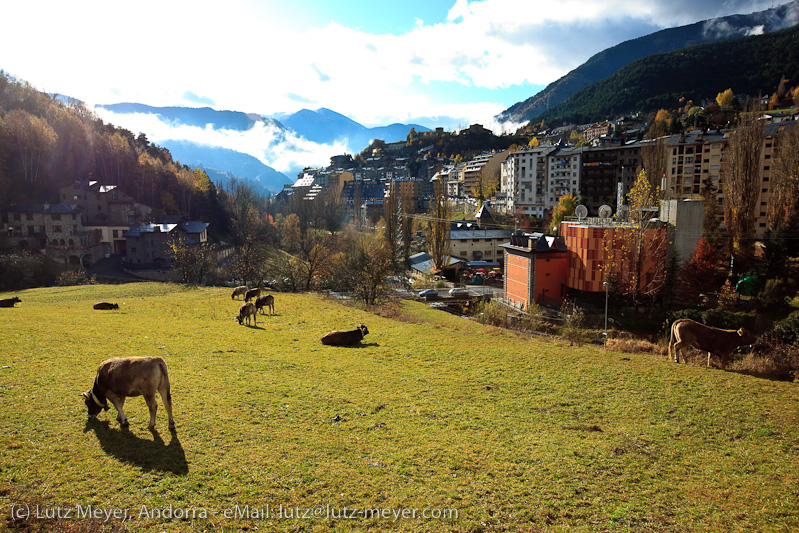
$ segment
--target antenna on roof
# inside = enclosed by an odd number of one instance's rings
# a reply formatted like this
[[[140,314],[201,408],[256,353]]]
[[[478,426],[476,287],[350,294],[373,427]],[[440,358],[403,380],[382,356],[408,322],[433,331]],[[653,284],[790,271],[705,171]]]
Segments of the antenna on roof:
[[[612,209],[610,206],[606,205],[602,205],[599,209],[598,214],[601,219],[605,219],[609,218],[612,214]]]
[[[575,212],[575,213],[579,220],[585,219],[588,213],[587,207],[581,204],[576,207]]]

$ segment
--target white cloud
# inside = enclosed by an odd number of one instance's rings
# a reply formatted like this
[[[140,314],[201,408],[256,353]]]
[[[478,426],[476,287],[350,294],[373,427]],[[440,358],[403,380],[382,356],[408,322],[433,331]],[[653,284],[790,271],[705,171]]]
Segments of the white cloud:
[[[265,114],[293,112],[305,105],[334,109],[366,125],[400,121],[402,117],[451,115],[482,123],[514,102],[491,101],[488,90],[511,87],[530,87],[530,96],[607,46],[657,29],[736,12],[745,13],[770,7],[774,0],[676,0],[670,3],[659,0],[454,0],[445,20],[434,23],[417,20],[403,35],[373,34],[332,22],[323,27],[294,31],[270,12],[279,8],[254,0],[230,0],[222,4],[208,0],[174,1],[141,0],[135,4],[87,0],[76,6],[56,0],[35,0],[4,5],[4,20],[19,22],[5,25],[0,35],[0,68],[44,90],[70,95],[90,103],[138,102],[153,105],[197,105],[190,95],[198,95],[218,108]],[[452,100],[440,86],[450,84],[460,87],[458,99]],[[454,106],[451,101],[462,101],[471,89],[476,95],[468,105]]]
[[[125,128],[135,133],[146,132],[148,139],[156,144],[169,140],[178,140],[225,148],[250,155],[271,167],[292,177],[291,173],[298,168],[328,164],[331,156],[346,153],[346,146],[340,142],[329,145],[314,143],[298,136],[292,132],[287,132],[258,120],[251,129],[244,131],[224,129],[216,130],[209,125],[204,127],[168,124],[152,114],[119,114],[97,107],[96,112],[103,120]]]

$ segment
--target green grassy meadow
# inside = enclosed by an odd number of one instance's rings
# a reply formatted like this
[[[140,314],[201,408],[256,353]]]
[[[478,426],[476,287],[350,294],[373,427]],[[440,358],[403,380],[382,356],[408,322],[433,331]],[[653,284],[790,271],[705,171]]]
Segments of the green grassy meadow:
[[[275,293],[276,316],[259,316],[257,327],[239,326],[230,289],[145,283],[33,289],[16,293],[23,303],[0,311],[0,498],[4,511],[0,530],[100,530],[102,525],[128,531],[670,531],[799,531],[799,385],[690,365],[675,365],[662,356],[607,352],[596,346],[571,347],[562,341],[530,339],[433,310],[418,302],[403,302],[402,319],[385,318],[315,295]],[[141,397],[126,400],[130,431],[120,430],[114,407],[89,421],[80,393],[91,387],[98,364],[111,356],[161,356],[169,366],[177,431],[170,433],[160,396],[156,434],[147,430],[148,412]],[[351,329],[362,322],[371,330],[361,347],[325,347],[318,339],[330,329]],[[74,520],[90,508],[95,511],[127,510],[128,521]],[[93,311],[93,302],[119,302],[120,311]],[[407,514],[400,518],[368,515],[366,508]],[[47,517],[56,509],[73,512],[59,521]]]

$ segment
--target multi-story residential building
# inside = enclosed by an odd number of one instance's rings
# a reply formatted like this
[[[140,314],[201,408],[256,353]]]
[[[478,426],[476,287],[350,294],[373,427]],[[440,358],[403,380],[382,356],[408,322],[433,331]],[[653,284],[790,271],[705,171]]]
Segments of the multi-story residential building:
[[[614,147],[585,148],[581,153],[580,200],[588,208],[590,216],[596,215],[601,205],[616,205],[616,200],[618,189],[618,184],[621,183],[625,194],[629,191],[634,183],[637,170],[641,164],[641,148],[638,142],[634,144]]]
[[[102,185],[95,181],[76,181],[60,188],[60,198],[63,203],[77,206],[81,213],[81,219],[85,225],[98,226],[120,226],[129,227],[136,222],[137,214],[136,204],[134,199],[120,190],[116,185]]]
[[[547,156],[557,149],[553,147],[547,146],[545,147],[526,148],[510,154],[501,166],[501,191],[507,195],[506,205],[509,210],[514,211],[518,210],[527,215],[543,217],[548,206],[547,173]]]
[[[553,209],[563,195],[573,194],[579,197],[582,148],[567,147],[569,148],[559,148],[547,156],[548,165],[548,194],[545,203],[547,210]]]
[[[668,154],[666,172],[666,186],[664,193],[665,199],[679,199],[697,197],[708,187],[715,191],[715,197],[720,207],[723,203],[724,156],[733,130],[711,132],[691,132],[681,135],[673,135],[668,138],[667,146]],[[772,164],[782,136],[788,128],[798,127],[795,122],[766,123],[761,154],[758,190],[759,197],[756,206],[755,219],[755,235],[762,238],[768,226],[767,212],[772,193]]]
[[[76,204],[46,204],[13,205],[6,209],[4,214],[7,236],[11,245],[19,247],[32,249],[45,253],[61,263],[87,266],[103,257],[106,248],[100,241],[100,233],[88,229],[82,224],[82,211]]]

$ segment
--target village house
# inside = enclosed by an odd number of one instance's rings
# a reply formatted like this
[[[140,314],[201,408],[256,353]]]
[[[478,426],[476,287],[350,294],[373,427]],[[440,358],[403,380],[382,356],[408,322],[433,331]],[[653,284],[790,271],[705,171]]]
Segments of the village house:
[[[189,245],[205,243],[208,239],[207,230],[209,223],[193,221],[188,222],[152,223],[132,228],[124,233],[127,243],[127,256],[124,264],[129,267],[144,268],[159,268],[172,266],[174,262],[169,245],[174,239],[179,239]]]
[[[104,257],[105,247],[100,241],[101,236],[98,231],[91,230],[84,226],[79,206],[72,204],[44,204],[13,205],[7,208],[4,214],[4,221],[9,244],[16,247],[30,249],[49,256],[61,263],[74,265],[87,266]]]

